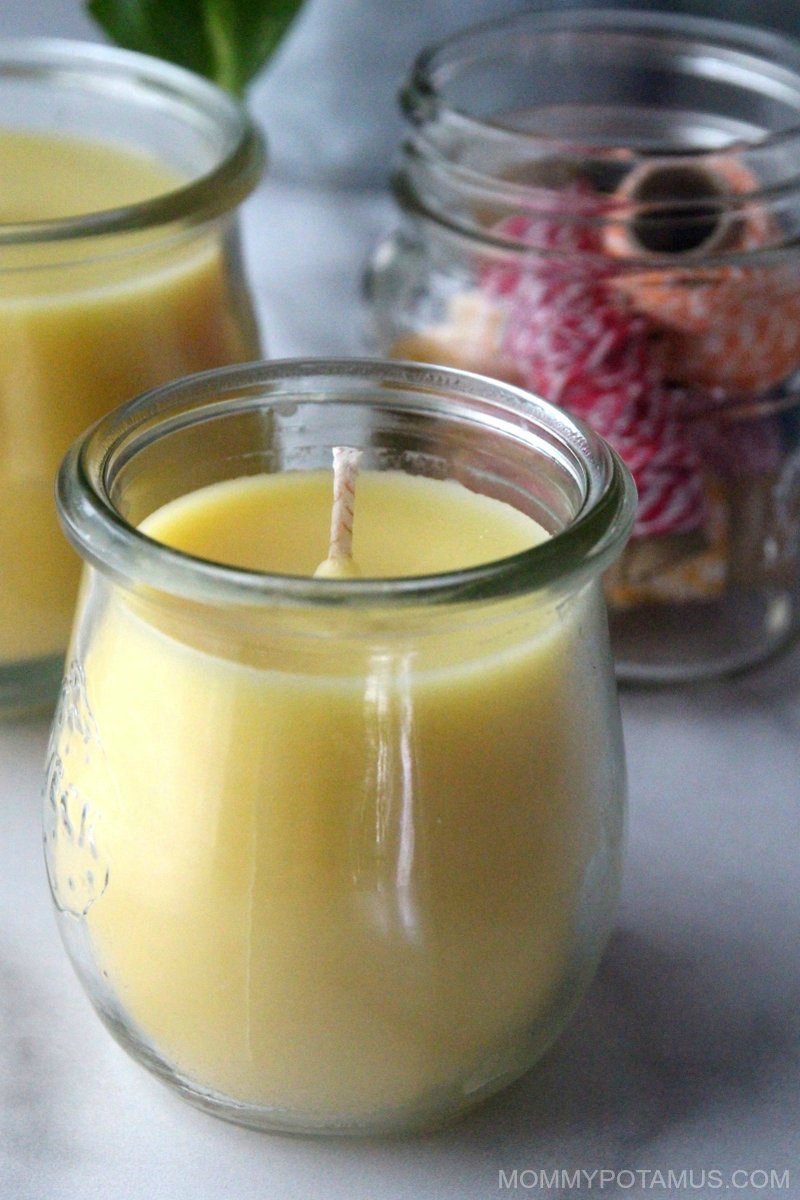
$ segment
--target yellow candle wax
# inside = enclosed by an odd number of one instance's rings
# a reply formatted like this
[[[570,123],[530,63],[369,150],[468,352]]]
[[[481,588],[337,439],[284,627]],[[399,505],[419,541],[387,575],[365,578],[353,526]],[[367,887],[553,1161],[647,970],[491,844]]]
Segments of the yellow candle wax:
[[[341,617],[335,637],[323,637],[324,618],[312,612],[293,638],[276,614],[261,636],[223,634],[186,603],[115,591],[106,595],[77,687],[81,737],[67,721],[54,745],[72,784],[62,801],[74,836],[59,835],[51,869],[56,900],[85,919],[104,982],[147,1044],[172,1068],[196,1085],[253,1105],[326,1123],[369,1121],[382,1112],[422,1110],[440,1094],[470,1096],[471,1087],[528,1065],[528,1029],[546,1026],[565,980],[580,971],[579,899],[606,809],[621,788],[608,747],[606,686],[591,667],[597,643],[593,595],[583,591],[567,602],[542,603],[533,617],[446,623],[410,617],[355,609]],[[456,483],[368,470],[359,476],[353,548],[364,577],[408,575],[459,568],[523,550],[546,537],[534,520]],[[325,551],[332,487],[328,472],[298,472],[238,479],[201,489],[154,512],[141,527],[148,536],[201,558],[253,569],[310,576]]]
[[[177,226],[168,231],[117,234],[55,241],[19,241],[0,247],[0,615],[0,665],[61,652],[67,642],[80,565],[58,530],[52,494],[55,471],[70,442],[98,417],[140,391],[191,371],[256,357],[258,344],[251,314],[220,241],[220,230],[181,232]],[[158,162],[112,145],[49,134],[0,130],[0,224],[48,221],[135,204],[176,189],[183,178]]]

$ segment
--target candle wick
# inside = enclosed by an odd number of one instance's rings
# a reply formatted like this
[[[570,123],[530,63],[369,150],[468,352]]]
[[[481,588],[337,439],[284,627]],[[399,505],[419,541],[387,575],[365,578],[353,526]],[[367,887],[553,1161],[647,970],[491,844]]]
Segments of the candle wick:
[[[356,483],[362,451],[352,447],[338,446],[333,448],[333,496],[328,556],[315,571],[315,576],[328,577],[345,577],[359,574],[352,556],[352,548]]]
[[[352,447],[333,447],[333,498],[329,550],[329,558],[352,558],[352,545],[356,481],[362,452]]]

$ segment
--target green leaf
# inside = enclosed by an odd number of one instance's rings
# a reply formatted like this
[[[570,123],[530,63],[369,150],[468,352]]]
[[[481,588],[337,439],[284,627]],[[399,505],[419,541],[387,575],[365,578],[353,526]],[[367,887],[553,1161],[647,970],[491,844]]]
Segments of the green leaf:
[[[273,52],[301,6],[303,0],[87,0],[86,9],[113,41],[124,47],[166,59],[210,78],[237,96],[242,96],[248,83],[258,72]]]

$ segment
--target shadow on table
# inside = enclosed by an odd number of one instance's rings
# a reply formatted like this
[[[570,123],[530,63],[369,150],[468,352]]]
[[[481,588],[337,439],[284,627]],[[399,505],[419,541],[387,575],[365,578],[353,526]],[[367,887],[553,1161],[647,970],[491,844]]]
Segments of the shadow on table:
[[[750,711],[774,716],[781,726],[790,728],[795,734],[800,728],[800,637],[793,644],[759,666],[726,677],[679,685],[624,684],[620,690],[623,713],[632,708],[652,718],[674,711],[677,703],[685,720],[712,714],[722,720]]]
[[[604,1164],[690,1119],[698,1109],[713,1111],[756,1101],[780,1065],[796,1051],[796,997],[779,995],[767,1010],[758,1001],[781,964],[769,964],[769,945],[720,944],[719,932],[706,930],[705,939],[716,939],[712,953],[701,957],[658,946],[637,933],[621,930],[613,937],[597,977],[575,1019],[538,1068],[452,1128],[430,1136],[428,1142],[444,1139],[459,1147],[459,1153],[494,1157],[516,1153],[515,1166],[545,1166],[543,1151],[560,1165]],[[736,984],[742,973],[762,983],[750,989]]]

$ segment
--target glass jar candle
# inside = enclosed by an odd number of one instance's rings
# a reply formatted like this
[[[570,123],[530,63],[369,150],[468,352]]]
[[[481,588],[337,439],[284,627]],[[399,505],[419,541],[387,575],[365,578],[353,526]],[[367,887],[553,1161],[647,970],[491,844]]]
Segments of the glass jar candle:
[[[52,491],[58,466],[72,441],[88,424],[141,391],[188,372],[259,357],[259,341],[238,245],[237,208],[259,179],[263,165],[262,140],[245,112],[220,90],[187,72],[157,60],[107,47],[50,40],[0,41],[0,170],[0,430],[0,714],[28,710],[55,701],[75,601],[80,563],[59,532]]]
[[[52,732],[45,799],[45,841],[50,883],[66,948],[99,1015],[128,1052],[200,1107],[237,1122],[274,1130],[363,1134],[426,1127],[473,1104],[528,1069],[561,1029],[593,974],[612,920],[620,873],[624,780],[623,752],[600,575],[622,548],[635,507],[630,476],[610,448],[563,413],[503,383],[419,365],[350,360],[278,362],[206,373],[152,392],[103,421],[70,451],[59,477],[59,506],[66,531],[87,564],[63,691]],[[361,450],[353,532],[358,578],[315,576],[326,555],[333,447]]]
[[[461,366],[527,387],[588,421],[620,451],[640,491],[637,518],[628,548],[605,579],[619,676],[642,681],[690,680],[732,671],[764,660],[797,633],[800,538],[800,418],[797,383],[800,360],[800,43],[751,28],[665,12],[571,10],[533,13],[465,33],[421,55],[401,97],[411,128],[393,182],[404,221],[377,249],[367,274],[377,348],[390,356]]]

